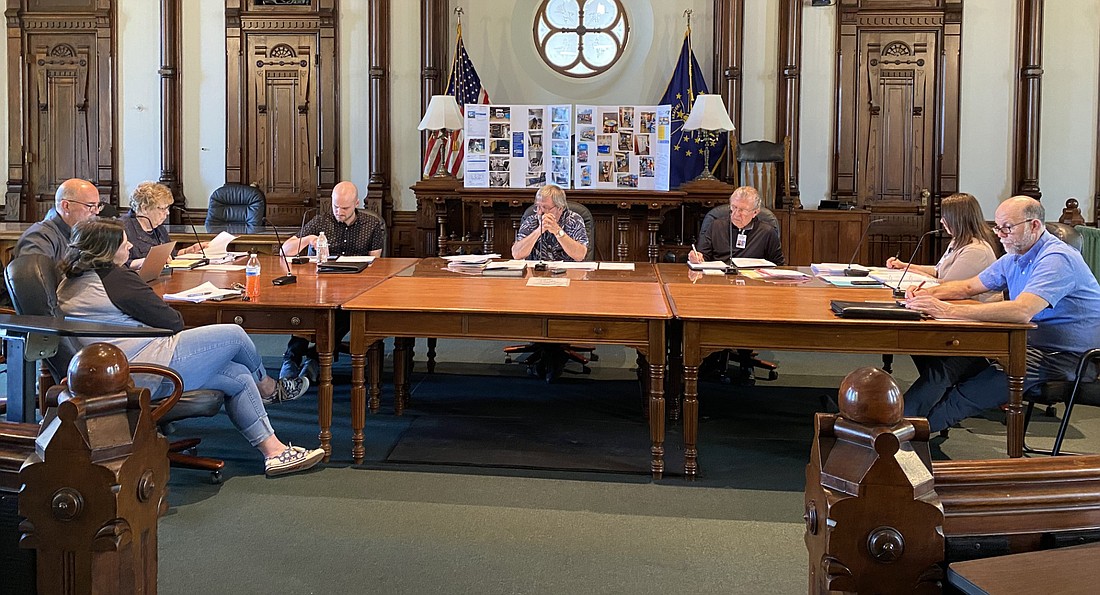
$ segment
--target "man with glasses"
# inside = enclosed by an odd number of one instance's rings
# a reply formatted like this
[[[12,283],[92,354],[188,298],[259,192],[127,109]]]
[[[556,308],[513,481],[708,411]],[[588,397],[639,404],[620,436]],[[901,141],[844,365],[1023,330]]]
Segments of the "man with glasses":
[[[1079,253],[1045,230],[1045,209],[1037,200],[1024,196],[1015,196],[1003,202],[996,211],[994,229],[1007,253],[974,278],[949,282],[927,289],[909,288],[906,307],[937,317],[994,322],[1034,322],[1038,328],[1028,332],[1027,367],[1023,388],[1025,393],[1037,384],[1053,380],[1073,380],[1080,353],[1100,346],[1100,286]],[[991,364],[972,376],[961,379],[934,403],[905,402],[906,415],[926,415],[932,432],[938,432],[970,416],[1005,403],[1007,396],[1007,376],[999,366]],[[977,303],[955,303],[943,300],[968,299],[990,290],[1008,292],[1008,299],[1001,302]],[[1090,368],[1084,381],[1095,379],[1096,370]]]
[[[30,226],[22,235],[16,244],[12,255],[13,259],[24,254],[44,254],[58,261],[67,253],[72,228],[76,223],[98,215],[102,208],[99,193],[96,187],[88,181],[74,178],[63,182],[55,192],[55,214]]]
[[[700,232],[697,246],[688,255],[689,262],[700,263],[708,260],[729,262],[730,258],[764,258],[778,265],[785,264],[778,231],[774,226],[758,218],[761,210],[761,200],[756,189],[749,186],[742,186],[735,189],[729,198],[730,208],[729,222],[713,221],[710,226]]]
[[[516,259],[547,261],[583,261],[587,254],[589,241],[583,219],[581,215],[568,209],[567,198],[563,189],[553,184],[547,184],[539,189],[535,196],[535,211],[522,219],[516,235],[516,240],[511,248],[512,257]]]

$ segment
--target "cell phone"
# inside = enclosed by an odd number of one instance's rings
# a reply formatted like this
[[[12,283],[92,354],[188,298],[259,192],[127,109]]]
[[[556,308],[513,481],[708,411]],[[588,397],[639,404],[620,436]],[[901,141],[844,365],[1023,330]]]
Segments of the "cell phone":
[[[566,273],[566,269],[562,268],[555,268],[550,270],[551,274],[554,275],[560,275]]]

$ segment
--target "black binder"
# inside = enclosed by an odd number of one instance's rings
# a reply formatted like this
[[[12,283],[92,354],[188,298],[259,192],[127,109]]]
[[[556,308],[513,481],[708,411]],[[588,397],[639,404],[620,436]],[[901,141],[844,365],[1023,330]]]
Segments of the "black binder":
[[[920,320],[924,316],[918,311],[908,309],[894,302],[855,301],[831,300],[831,310],[841,318],[879,319],[902,320]]]
[[[318,274],[324,274],[328,273],[335,274],[353,274],[361,272],[367,268],[370,264],[369,262],[344,262],[330,261],[325,263],[319,264],[317,270]]]

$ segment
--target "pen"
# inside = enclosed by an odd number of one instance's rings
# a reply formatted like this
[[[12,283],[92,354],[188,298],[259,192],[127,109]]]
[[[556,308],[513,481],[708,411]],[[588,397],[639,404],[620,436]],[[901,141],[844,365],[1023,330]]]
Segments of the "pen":
[[[921,281],[914,290],[914,294],[922,288],[925,283],[925,281]]]

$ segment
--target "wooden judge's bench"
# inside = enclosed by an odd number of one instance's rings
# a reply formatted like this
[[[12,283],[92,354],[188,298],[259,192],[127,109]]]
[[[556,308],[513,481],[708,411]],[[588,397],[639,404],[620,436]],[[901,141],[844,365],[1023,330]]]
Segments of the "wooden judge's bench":
[[[675,259],[683,260],[697,238],[700,223],[709,209],[726,203],[734,187],[720,182],[691,182],[671,191],[601,189],[567,190],[568,200],[585,205],[592,213],[595,223],[596,260],[608,261],[663,262]],[[450,178],[431,178],[420,181],[411,187],[417,199],[415,257],[442,256],[461,253],[497,253],[507,256],[525,209],[533,203],[537,188],[464,188],[461,180]],[[817,262],[848,262],[869,222],[870,212],[863,210],[809,210],[792,208],[774,210],[781,227],[781,239],[788,264],[804,266]],[[858,248],[856,262],[866,262],[867,245]]]

